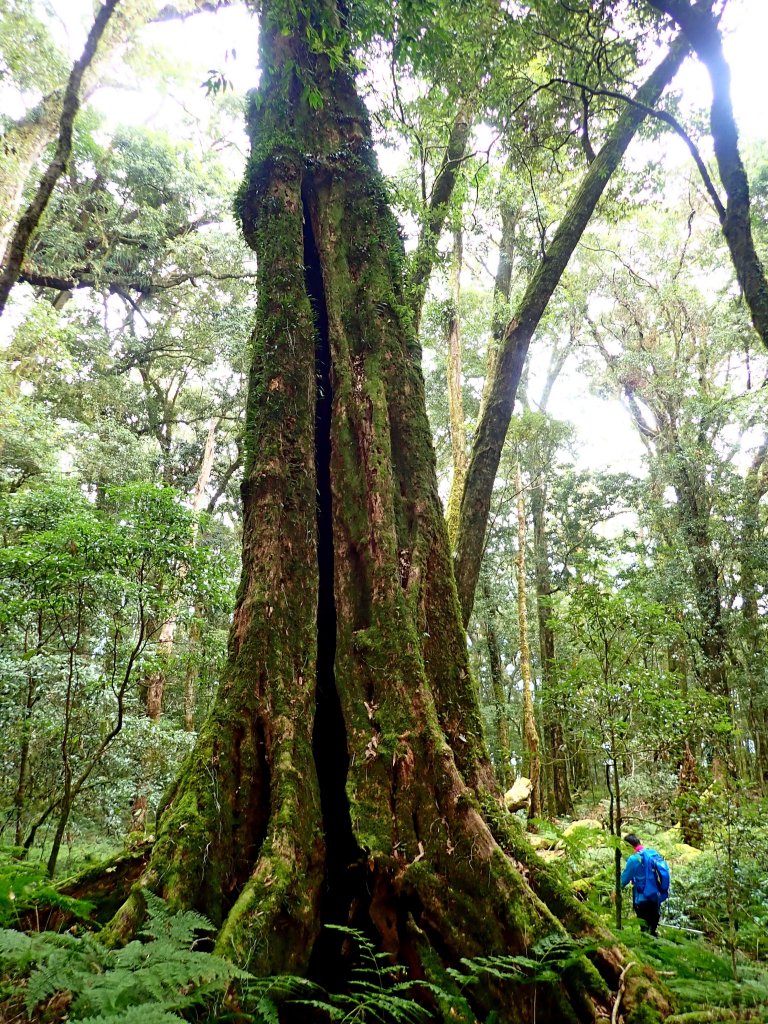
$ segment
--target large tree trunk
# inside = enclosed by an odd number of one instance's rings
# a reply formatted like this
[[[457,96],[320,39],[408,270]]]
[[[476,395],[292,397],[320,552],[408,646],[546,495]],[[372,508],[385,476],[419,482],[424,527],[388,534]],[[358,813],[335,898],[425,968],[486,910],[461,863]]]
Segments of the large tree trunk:
[[[177,907],[196,906],[219,925],[218,948],[258,972],[311,971],[324,979],[332,974],[336,950],[320,933],[324,922],[360,925],[386,950],[417,972],[428,972],[426,950],[448,964],[470,954],[524,951],[536,937],[570,926],[589,928],[585,915],[523,843],[506,832],[485,747],[451,570],[421,378],[402,285],[403,252],[373,156],[367,117],[343,66],[331,73],[326,56],[309,54],[304,42],[312,25],[265,4],[261,40],[264,74],[249,113],[253,153],[239,203],[247,237],[259,255],[259,304],[247,418],[248,461],[244,480],[243,575],[232,629],[230,666],[210,718],[169,796],[144,882]],[[541,992],[540,1013],[560,1020],[569,978]],[[509,991],[493,997],[506,1021],[528,1020],[527,1003]],[[113,923],[112,933],[130,933],[142,911],[136,894]],[[317,0],[307,8],[327,34],[338,23],[335,7]],[[621,953],[604,951],[596,959],[614,985]],[[308,81],[323,100],[311,110]]]
[[[480,420],[474,438],[461,506],[455,561],[456,581],[465,627],[471,615],[484,544],[492,491],[529,344],[551,297],[607,184],[645,116],[644,109],[630,104],[618,119],[613,130],[589,168],[512,318],[507,325],[499,350]],[[676,43],[637,93],[636,98],[646,108],[655,104],[683,61],[685,49]]]

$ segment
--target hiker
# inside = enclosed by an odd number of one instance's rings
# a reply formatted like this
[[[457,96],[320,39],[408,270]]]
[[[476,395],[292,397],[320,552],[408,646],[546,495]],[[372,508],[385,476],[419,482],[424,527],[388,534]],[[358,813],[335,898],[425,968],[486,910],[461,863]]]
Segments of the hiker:
[[[641,922],[641,929],[649,931],[652,936],[656,936],[659,921],[661,904],[669,897],[669,868],[663,857],[655,850],[644,847],[639,837],[634,834],[628,834],[623,838],[635,851],[627,860],[621,879],[621,885],[624,889],[631,881],[633,888],[633,907]]]

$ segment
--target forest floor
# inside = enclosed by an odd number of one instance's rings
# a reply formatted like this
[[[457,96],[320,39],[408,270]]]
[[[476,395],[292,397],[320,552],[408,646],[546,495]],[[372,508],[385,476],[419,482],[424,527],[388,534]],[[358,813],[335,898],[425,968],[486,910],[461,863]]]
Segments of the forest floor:
[[[768,915],[763,880],[751,878],[749,857],[736,864],[725,865],[721,849],[711,844],[700,851],[684,845],[675,829],[664,831],[645,824],[643,836],[669,860],[673,880],[672,896],[664,909],[657,939],[641,931],[628,899],[624,900],[622,929],[616,929],[614,891],[615,842],[606,832],[596,812],[595,817],[569,823],[538,822],[531,841],[628,950],[638,969],[650,966],[671,993],[674,1012],[668,1024],[716,1024],[724,1021],[768,1021]],[[35,983],[33,962],[27,964],[26,975],[18,970],[21,947],[12,934],[24,911],[29,922],[29,906],[50,896],[51,884],[44,876],[45,849],[24,866],[0,849],[0,1022],[79,1020],[72,997],[43,985],[46,1009],[22,1006],[21,990],[28,994]],[[94,867],[104,856],[121,850],[94,836],[88,843],[73,843],[62,863],[61,877]],[[191,954],[175,951],[182,967]],[[739,882],[749,885],[749,891],[736,891],[732,886]],[[66,939],[74,954],[75,937]],[[365,1015],[354,1018],[362,1022],[375,1018]],[[64,1015],[56,1015],[59,999]],[[109,973],[107,960],[101,967]]]

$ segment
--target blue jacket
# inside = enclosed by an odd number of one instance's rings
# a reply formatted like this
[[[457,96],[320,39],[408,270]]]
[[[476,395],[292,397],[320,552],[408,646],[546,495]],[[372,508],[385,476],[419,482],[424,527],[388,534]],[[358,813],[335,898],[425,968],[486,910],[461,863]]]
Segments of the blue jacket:
[[[631,881],[633,885],[633,904],[641,903],[654,900],[654,896],[646,897],[643,892],[645,884],[645,866],[641,853],[653,854],[657,851],[644,847],[640,851],[629,856],[621,876],[621,885],[624,889]]]

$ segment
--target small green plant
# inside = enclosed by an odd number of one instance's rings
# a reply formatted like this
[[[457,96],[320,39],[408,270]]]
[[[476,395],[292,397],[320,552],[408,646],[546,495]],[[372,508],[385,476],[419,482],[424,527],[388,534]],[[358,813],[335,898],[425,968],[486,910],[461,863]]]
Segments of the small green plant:
[[[278,1024],[277,1013],[270,1008],[282,1003],[314,1010],[325,1015],[329,1021],[389,1024],[427,1024],[432,1018],[431,1013],[414,998],[417,991],[435,990],[432,985],[407,979],[403,965],[392,964],[388,955],[377,951],[368,936],[356,929],[329,924],[328,929],[341,933],[352,949],[354,959],[344,991],[330,992],[301,978],[278,978],[245,982],[243,987],[245,994],[260,1001],[253,1007],[262,1015],[255,1018],[256,1024]]]
[[[68,933],[45,932],[29,935],[11,930],[0,930],[0,968],[18,982],[26,981],[24,1007],[30,1020],[39,1006],[57,1004],[68,1020],[96,1024],[120,1020],[121,1024],[162,1024],[182,1020],[181,1013],[193,1007],[209,1006],[221,997],[234,980],[249,980],[249,975],[221,957],[195,949],[200,937],[214,930],[209,920],[194,912],[171,914],[162,900],[147,891],[148,920],[140,940],[133,941],[121,949],[109,950],[91,932],[78,937]]]
[[[34,913],[39,906],[44,906],[47,912],[53,909],[59,909],[69,918],[87,920],[93,908],[93,904],[87,901],[71,898],[57,891],[47,874],[41,866],[18,858],[24,851],[6,848],[0,850],[0,928],[9,928],[18,923],[22,916]]]
[[[585,940],[577,940],[563,933],[552,933],[542,939],[531,948],[531,955],[509,955],[485,956],[462,960],[462,969],[450,971],[451,976],[460,983],[467,984],[479,982],[482,975],[489,975],[499,980],[513,980],[521,984],[554,983],[560,981],[567,970],[581,961],[586,953],[596,948],[596,943]]]

